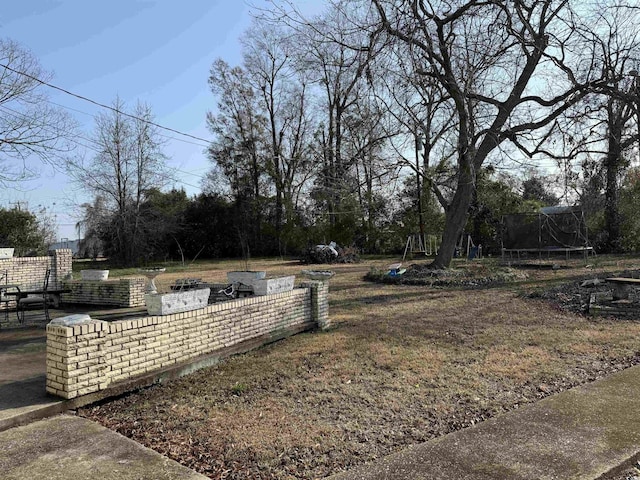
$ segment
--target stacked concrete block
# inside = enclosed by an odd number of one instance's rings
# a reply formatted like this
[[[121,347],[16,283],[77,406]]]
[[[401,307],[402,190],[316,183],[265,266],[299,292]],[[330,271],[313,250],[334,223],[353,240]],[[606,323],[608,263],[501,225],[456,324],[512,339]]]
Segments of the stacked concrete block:
[[[22,289],[35,288],[41,288],[45,275],[47,269],[52,269],[53,274],[52,264],[54,263],[52,257],[14,257],[8,270],[8,283],[20,285]]]
[[[301,284],[301,287],[310,289],[311,293],[311,297],[312,315],[313,321],[317,324],[320,329],[325,330],[329,328],[331,324],[329,314],[329,297],[328,299],[329,286],[327,282],[317,281],[308,281]]]
[[[61,288],[62,280],[71,276],[72,270],[72,251],[69,249],[57,249],[50,252],[52,254],[51,269],[50,286],[57,288]]]

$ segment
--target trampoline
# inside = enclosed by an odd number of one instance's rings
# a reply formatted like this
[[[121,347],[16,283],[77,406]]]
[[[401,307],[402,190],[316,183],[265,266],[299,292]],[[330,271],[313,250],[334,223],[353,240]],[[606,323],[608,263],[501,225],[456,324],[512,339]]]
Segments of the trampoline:
[[[579,253],[586,258],[594,249],[589,245],[586,224],[582,209],[578,207],[548,207],[537,213],[511,214],[502,217],[502,261],[515,261],[519,262],[533,258],[542,260],[544,255],[548,259],[559,254],[564,256],[569,261],[571,254]]]

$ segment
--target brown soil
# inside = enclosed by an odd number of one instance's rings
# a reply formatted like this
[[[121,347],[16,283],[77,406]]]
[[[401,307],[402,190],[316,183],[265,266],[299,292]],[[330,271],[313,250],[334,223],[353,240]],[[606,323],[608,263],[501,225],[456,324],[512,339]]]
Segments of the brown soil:
[[[586,269],[582,262],[563,270],[526,271],[527,276],[495,288],[435,288],[422,285],[382,285],[361,280],[372,267],[382,271],[391,260],[330,267],[338,274],[331,280],[330,309],[332,330],[300,335],[244,355],[233,357],[218,366],[96,406],[83,409],[79,412],[214,479],[320,478],[462,428],[574,386],[594,380],[640,362],[640,322],[610,318],[591,318],[566,307],[548,292],[554,287],[575,283],[575,279],[633,267],[633,259],[600,259],[597,268]],[[296,273],[307,267],[281,262],[267,262],[260,266],[279,273]],[[215,266],[215,270],[188,274],[218,281],[230,265]],[[491,261],[481,262],[482,268],[493,269]]]

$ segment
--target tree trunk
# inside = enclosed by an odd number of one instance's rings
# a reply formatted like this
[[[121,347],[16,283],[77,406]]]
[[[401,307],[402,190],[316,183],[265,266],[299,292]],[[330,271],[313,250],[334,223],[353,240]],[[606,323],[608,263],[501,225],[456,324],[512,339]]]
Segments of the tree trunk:
[[[622,250],[621,227],[621,218],[618,206],[618,199],[619,195],[618,188],[618,178],[622,166],[621,149],[622,126],[619,121],[619,116],[615,109],[609,108],[609,128],[608,149],[605,161],[606,173],[605,200],[605,209],[604,213],[607,236],[606,248],[609,253],[617,253]]]
[[[446,211],[446,218],[442,241],[440,248],[434,260],[430,266],[435,269],[440,269],[449,267],[451,261],[454,256],[455,249],[461,234],[462,234],[468,218],[468,210],[473,198],[476,180],[475,175],[471,168],[467,167],[462,169],[458,179],[456,192],[452,201]]]

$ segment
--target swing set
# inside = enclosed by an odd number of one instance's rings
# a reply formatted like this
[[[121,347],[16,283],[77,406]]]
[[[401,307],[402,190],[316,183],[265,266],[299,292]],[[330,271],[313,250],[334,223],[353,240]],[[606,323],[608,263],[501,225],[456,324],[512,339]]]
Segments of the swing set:
[[[412,234],[407,237],[407,239],[402,260],[404,262],[408,254],[415,255],[433,256],[438,254],[442,240],[442,234],[434,235],[430,234],[423,237],[419,234]],[[467,259],[482,258],[482,246],[474,243],[470,234],[462,234],[456,247],[457,256],[461,255],[465,250]]]

